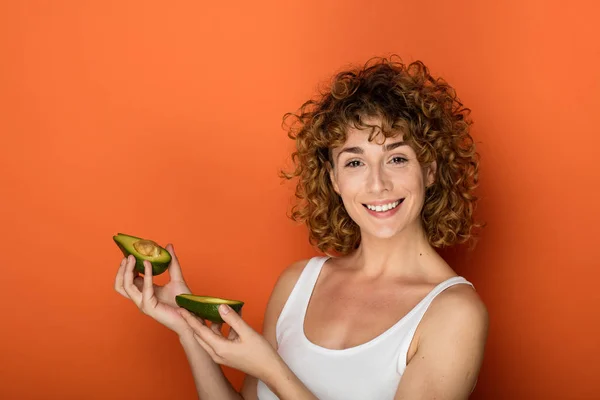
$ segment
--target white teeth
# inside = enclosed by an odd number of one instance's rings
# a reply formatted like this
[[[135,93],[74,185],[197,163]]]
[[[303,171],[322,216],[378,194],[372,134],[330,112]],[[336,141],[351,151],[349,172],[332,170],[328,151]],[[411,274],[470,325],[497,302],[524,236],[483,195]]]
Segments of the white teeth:
[[[392,209],[396,207],[400,204],[400,201],[395,201],[397,202],[390,203],[383,205],[379,205],[375,206],[371,205],[366,205],[368,209],[378,212],[384,212]]]

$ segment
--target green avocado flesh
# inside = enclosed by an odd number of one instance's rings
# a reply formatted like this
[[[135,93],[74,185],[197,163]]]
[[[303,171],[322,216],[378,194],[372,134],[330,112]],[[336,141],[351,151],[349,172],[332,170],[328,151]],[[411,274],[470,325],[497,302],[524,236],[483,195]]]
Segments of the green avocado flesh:
[[[144,260],[148,260],[152,266],[152,275],[160,275],[166,271],[171,261],[171,256],[169,252],[154,241],[119,233],[112,238],[126,257],[133,255],[136,260],[135,270],[143,274],[145,270],[143,263]]]
[[[212,322],[220,323],[224,322],[219,313],[218,308],[220,304],[228,304],[233,310],[239,314],[245,302],[208,296],[201,296],[190,294],[182,294],[180,295],[176,296],[176,302],[180,307],[184,308],[194,314],[203,319],[209,320]]]

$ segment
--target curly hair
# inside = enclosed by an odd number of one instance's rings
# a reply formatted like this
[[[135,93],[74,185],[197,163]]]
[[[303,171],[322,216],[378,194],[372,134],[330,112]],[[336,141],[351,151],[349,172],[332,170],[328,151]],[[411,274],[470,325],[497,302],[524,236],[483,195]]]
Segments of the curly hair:
[[[282,178],[291,179],[298,178],[295,193],[298,202],[292,209],[291,218],[308,226],[310,243],[325,253],[332,251],[345,255],[360,245],[360,229],[347,213],[340,198],[334,190],[328,172],[328,162],[332,165],[331,150],[345,142],[347,129],[352,126],[358,129],[372,128],[387,138],[403,134],[403,140],[413,148],[421,165],[426,165],[435,160],[437,164],[435,182],[427,188],[421,218],[428,241],[432,246],[440,248],[466,242],[474,238],[474,228],[480,227],[473,216],[477,198],[473,192],[478,183],[479,156],[469,131],[472,122],[467,118],[471,110],[464,107],[457,97],[454,89],[441,78],[434,79],[425,65],[419,61],[407,65],[392,58],[372,58],[361,68],[355,68],[339,72],[317,98],[305,102],[296,113],[285,113],[283,123],[288,126],[288,136],[295,141],[296,148],[292,155],[296,170],[289,172],[282,171]],[[380,117],[381,125],[377,131],[364,121],[369,117]],[[372,132],[368,141],[375,139]],[[294,121],[288,125],[289,117]]]

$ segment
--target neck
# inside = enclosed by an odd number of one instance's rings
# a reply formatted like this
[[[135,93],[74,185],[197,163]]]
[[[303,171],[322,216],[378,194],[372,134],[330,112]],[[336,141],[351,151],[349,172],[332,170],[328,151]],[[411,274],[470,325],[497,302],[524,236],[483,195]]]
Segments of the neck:
[[[358,249],[351,255],[352,263],[358,267],[364,275],[373,278],[381,276],[421,277],[432,273],[432,267],[439,266],[442,259],[429,243],[421,225],[416,223],[413,227],[408,227],[393,237],[384,239],[365,234],[361,236],[361,243]]]

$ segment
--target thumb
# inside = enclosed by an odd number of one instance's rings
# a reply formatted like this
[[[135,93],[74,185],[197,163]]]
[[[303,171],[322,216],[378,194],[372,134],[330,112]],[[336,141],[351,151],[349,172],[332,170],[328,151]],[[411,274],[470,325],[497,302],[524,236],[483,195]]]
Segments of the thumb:
[[[183,275],[181,269],[178,258],[175,252],[173,245],[169,243],[166,247],[166,249],[170,254],[172,259],[168,269],[170,277],[175,280],[184,281]]]
[[[219,307],[219,313],[224,321],[234,330],[241,336],[246,332],[249,327],[246,322],[242,319],[240,315],[236,312],[229,306],[225,304],[221,304]]]

